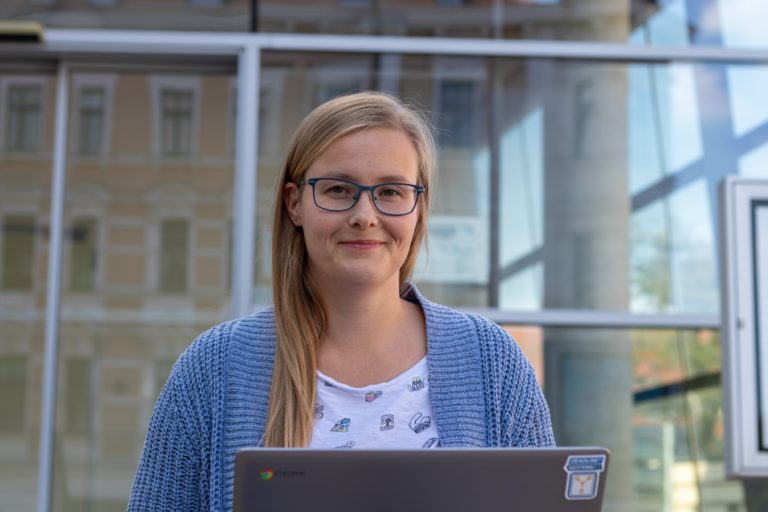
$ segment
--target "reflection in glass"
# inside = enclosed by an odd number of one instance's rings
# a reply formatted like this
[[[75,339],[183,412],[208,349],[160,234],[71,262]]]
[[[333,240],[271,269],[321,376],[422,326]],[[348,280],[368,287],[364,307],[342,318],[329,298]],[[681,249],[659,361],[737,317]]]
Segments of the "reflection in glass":
[[[55,111],[54,98],[55,78],[38,74],[0,74],[0,510],[34,511],[37,490],[44,326],[44,313],[46,301],[46,268],[48,257],[48,235],[52,140],[46,126],[52,125],[43,117]]]
[[[716,312],[719,304],[716,263],[714,256],[714,230],[707,186],[704,180],[698,180],[687,187],[679,190],[672,194],[669,199],[671,243],[671,269],[670,284],[672,296],[671,306],[674,311],[697,312]]]
[[[749,177],[762,178],[768,177],[768,142],[765,143],[740,157],[738,166],[740,175]]]
[[[724,46],[736,48],[741,47],[747,48],[752,47],[768,47],[768,33],[754,20],[765,19],[768,14],[768,4],[760,0],[717,0],[716,12],[712,12],[713,17],[719,15],[722,28],[722,37]],[[711,10],[715,11],[715,6],[713,2]]]
[[[7,89],[7,97],[5,107],[6,114],[5,127],[5,148],[10,151],[29,152],[37,150],[40,146],[42,131],[41,115],[42,105],[42,88],[40,84],[15,83],[11,82]]]
[[[59,399],[54,478],[54,500],[63,511],[94,509],[124,510],[154,403],[175,359],[200,332],[228,317],[233,176],[233,135],[230,126],[232,75],[219,74],[156,75],[138,72],[98,73],[75,72],[72,76],[70,122],[75,140],[71,143],[66,182],[62,314],[60,333]],[[178,160],[194,154],[199,158]]]
[[[169,2],[149,2],[142,0],[80,0],[68,2],[53,0],[3,0],[0,4],[0,19],[13,19],[36,20],[48,28],[174,30],[225,31],[249,31],[251,0],[189,0]]]
[[[724,435],[720,386],[720,342],[716,332],[705,331],[637,331],[633,333],[633,349],[635,365],[634,464],[635,510],[744,510],[744,496],[740,483],[725,480],[723,456]]]
[[[765,93],[768,88],[768,66],[728,66],[726,70],[728,81],[730,103],[733,119],[733,131],[735,136],[740,136],[765,125],[768,120],[768,98]]]
[[[37,227],[33,215],[8,215],[3,220],[2,286],[4,290],[31,291],[33,287],[35,244]]]
[[[503,267],[541,248],[543,242],[543,179],[544,157],[543,108],[538,108],[526,114],[519,122],[512,124],[500,137],[501,176],[500,193],[500,263]]]
[[[82,87],[79,91],[78,147],[78,153],[81,155],[95,155],[101,153],[103,141],[102,139],[105,127],[105,110],[106,92],[104,87],[93,86],[89,87]]]
[[[97,220],[93,218],[81,218],[74,221],[72,233],[70,233],[71,241],[70,270],[70,289],[74,291],[85,292],[93,290],[95,285],[96,269],[98,255],[97,236]]]
[[[665,2],[658,2],[659,8],[648,17],[643,24],[637,26],[629,38],[630,43],[635,44],[672,46],[686,46],[690,44],[689,30],[690,22],[684,0],[669,0]]]

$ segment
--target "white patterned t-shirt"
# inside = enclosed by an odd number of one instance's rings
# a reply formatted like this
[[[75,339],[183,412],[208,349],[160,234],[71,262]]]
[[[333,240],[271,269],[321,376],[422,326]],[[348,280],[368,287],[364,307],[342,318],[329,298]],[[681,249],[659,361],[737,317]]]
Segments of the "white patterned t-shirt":
[[[314,410],[314,425],[310,448],[436,448],[439,443],[429,396],[429,382],[426,356],[410,369],[388,382],[362,387],[353,387],[340,383],[318,371],[317,388],[317,397]]]

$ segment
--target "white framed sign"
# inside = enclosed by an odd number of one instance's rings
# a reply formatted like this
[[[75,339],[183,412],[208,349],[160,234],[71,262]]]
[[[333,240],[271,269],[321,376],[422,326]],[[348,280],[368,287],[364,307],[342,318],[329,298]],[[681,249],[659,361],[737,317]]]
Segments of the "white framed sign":
[[[414,278],[419,281],[448,284],[487,284],[489,274],[489,230],[487,218],[477,216],[463,216],[433,215],[429,217],[428,238],[428,256],[422,249]]]
[[[722,376],[726,434],[726,466],[729,477],[768,477],[768,180],[762,180],[727,176],[721,185],[721,274],[723,361]]]

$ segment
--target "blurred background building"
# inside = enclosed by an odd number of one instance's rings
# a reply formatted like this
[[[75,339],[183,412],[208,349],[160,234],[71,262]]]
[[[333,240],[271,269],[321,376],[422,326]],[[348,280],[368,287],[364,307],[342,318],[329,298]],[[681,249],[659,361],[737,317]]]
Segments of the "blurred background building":
[[[768,3],[750,0],[2,0],[0,19],[40,21],[46,30],[46,45],[0,42],[0,512],[35,510],[39,484],[48,486],[56,511],[124,511],[153,404],[177,355],[204,329],[244,311],[236,292],[245,286],[248,312],[270,304],[270,220],[274,180],[291,135],[301,118],[320,102],[351,90],[378,89],[394,93],[429,113],[440,143],[440,169],[430,226],[430,247],[417,272],[416,283],[432,300],[482,312],[506,326],[531,358],[549,400],[559,445],[606,444],[614,452],[605,511],[737,511],[758,510],[761,482],[745,487],[724,477],[720,366],[717,186],[724,175],[768,176]],[[45,334],[54,328],[58,342],[53,481],[38,483],[43,398]],[[53,217],[63,224],[61,246],[50,243],[55,147],[66,131],[64,209]],[[235,44],[255,40],[258,83],[239,80],[245,60],[232,52],[209,50],[207,43],[231,35]],[[60,315],[47,315],[49,259],[61,262]],[[64,123],[56,129],[58,76],[66,80]],[[259,100],[251,129],[243,129],[247,97]],[[252,226],[252,246],[237,241],[238,225]],[[241,197],[255,209],[253,223],[244,223]],[[240,191],[240,172],[253,174],[254,187]],[[248,151],[255,152],[256,169],[242,168]],[[250,255],[248,273],[237,266],[238,254]],[[146,41],[167,45],[164,51],[153,52]],[[172,48],[176,36],[185,40],[182,50]],[[275,41],[257,34],[284,34]]]

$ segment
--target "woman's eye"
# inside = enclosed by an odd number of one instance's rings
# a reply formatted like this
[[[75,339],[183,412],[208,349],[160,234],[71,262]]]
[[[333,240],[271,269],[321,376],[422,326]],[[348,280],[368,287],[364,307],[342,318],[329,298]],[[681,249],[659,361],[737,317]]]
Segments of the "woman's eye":
[[[350,188],[346,186],[342,185],[332,185],[325,189],[325,194],[340,195],[350,194]]]
[[[379,197],[392,199],[399,198],[403,196],[403,192],[399,189],[395,187],[387,187],[379,189],[378,194]]]

